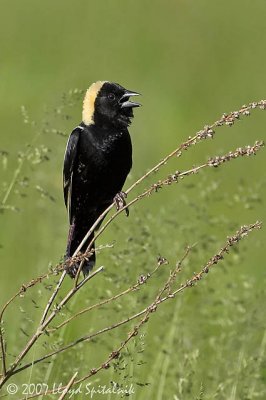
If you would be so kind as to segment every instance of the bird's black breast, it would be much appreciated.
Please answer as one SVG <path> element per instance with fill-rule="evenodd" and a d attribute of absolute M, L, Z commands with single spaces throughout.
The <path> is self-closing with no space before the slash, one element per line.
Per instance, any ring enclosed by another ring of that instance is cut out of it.
<path fill-rule="evenodd" d="M 71 207 L 74 214 L 78 214 L 85 216 L 91 213 L 98 214 L 112 202 L 115 195 L 121 190 L 132 165 L 132 148 L 130 136 L 127 129 L 121 130 L 97 128 L 94 124 L 89 126 L 84 126 L 80 134 L 76 159 L 73 172 L 72 193 Z"/>

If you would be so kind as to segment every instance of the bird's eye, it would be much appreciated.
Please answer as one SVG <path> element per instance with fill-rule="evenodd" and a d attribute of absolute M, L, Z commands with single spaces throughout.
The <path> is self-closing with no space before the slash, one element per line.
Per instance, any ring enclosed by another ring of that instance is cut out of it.
<path fill-rule="evenodd" d="M 114 93 L 109 93 L 108 95 L 108 99 L 113 101 L 113 99 L 114 101 L 116 97 Z"/>

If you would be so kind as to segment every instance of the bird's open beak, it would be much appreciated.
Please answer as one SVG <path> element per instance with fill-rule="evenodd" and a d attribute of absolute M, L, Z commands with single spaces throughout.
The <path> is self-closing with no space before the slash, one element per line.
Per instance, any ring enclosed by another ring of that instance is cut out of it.
<path fill-rule="evenodd" d="M 129 101 L 129 98 L 132 96 L 137 96 L 141 95 L 139 93 L 128 90 L 126 90 L 126 91 L 120 99 L 119 104 L 120 102 L 121 108 L 130 108 L 137 107 L 141 106 L 141 104 L 136 102 Z"/>

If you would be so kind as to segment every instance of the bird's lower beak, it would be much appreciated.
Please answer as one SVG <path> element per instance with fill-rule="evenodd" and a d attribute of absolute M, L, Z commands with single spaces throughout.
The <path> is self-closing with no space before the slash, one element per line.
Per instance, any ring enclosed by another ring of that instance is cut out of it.
<path fill-rule="evenodd" d="M 142 105 L 139 103 L 130 101 L 126 101 L 121 104 L 121 108 L 130 108 L 139 107 Z"/>
<path fill-rule="evenodd" d="M 136 102 L 129 101 L 129 98 L 132 96 L 137 96 L 141 95 L 139 93 L 128 90 L 126 90 L 126 91 L 123 95 L 120 100 L 121 108 L 132 108 L 141 106 L 141 104 Z"/>

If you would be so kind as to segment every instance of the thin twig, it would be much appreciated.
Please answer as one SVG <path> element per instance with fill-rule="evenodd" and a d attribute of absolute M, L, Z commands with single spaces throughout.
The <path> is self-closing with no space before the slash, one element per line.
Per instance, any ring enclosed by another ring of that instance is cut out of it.
<path fill-rule="evenodd" d="M 78 371 L 74 373 L 74 374 L 67 385 L 66 386 L 62 394 L 59 398 L 58 400 L 63 400 L 68 393 L 69 390 L 73 384 L 76 377 L 78 373 Z"/>
<path fill-rule="evenodd" d="M 224 125 L 231 126 L 240 119 L 241 116 L 249 116 L 252 109 L 256 109 L 266 110 L 266 100 L 261 100 L 257 102 L 252 102 L 247 105 L 243 105 L 239 110 L 231 112 L 228 114 L 224 114 L 216 121 L 210 125 L 206 125 L 203 129 L 199 131 L 192 137 L 190 137 L 173 151 L 165 157 L 157 164 L 146 173 L 128 188 L 125 193 L 128 194 L 138 185 L 144 180 L 149 177 L 152 173 L 156 173 L 163 165 L 166 165 L 169 160 L 175 156 L 181 157 L 183 151 L 188 150 L 191 146 L 196 144 L 201 141 L 206 139 L 213 138 L 215 134 L 215 129 Z M 77 255 L 92 233 L 98 225 L 105 217 L 108 212 L 112 209 L 116 202 L 113 202 L 97 219 L 90 229 L 88 231 L 74 253 L 74 255 Z M 80 266 L 75 279 L 75 285 L 77 285 L 78 280 L 82 267 Z M 122 212 L 126 209 L 126 206 L 121 209 Z"/>
<path fill-rule="evenodd" d="M 83 336 L 76 340 L 58 349 L 39 358 L 29 363 L 22 366 L 14 371 L 13 375 L 14 375 L 24 370 L 45 360 L 53 356 L 61 353 L 74 347 L 80 343 L 89 341 L 97 336 L 117 328 L 128 323 L 129 322 L 141 316 L 147 312 L 148 308 L 147 306 L 146 308 L 139 312 L 116 323 L 111 325 L 91 334 Z"/>
<path fill-rule="evenodd" d="M 237 148 L 234 152 L 230 152 L 222 156 L 217 156 L 209 159 L 207 162 L 183 172 L 176 171 L 175 173 L 170 175 L 165 179 L 153 184 L 147 189 L 145 191 L 129 202 L 123 207 L 116 211 L 96 233 L 91 241 L 86 248 L 86 252 L 90 251 L 93 244 L 96 240 L 103 232 L 114 219 L 127 208 L 131 207 L 133 204 L 159 190 L 162 186 L 166 185 L 168 186 L 174 182 L 180 182 L 178 181 L 186 176 L 193 175 L 200 171 L 202 169 L 208 167 L 217 167 L 221 165 L 226 162 L 230 161 L 237 158 L 241 156 L 246 156 L 255 155 L 264 145 L 264 141 L 256 141 L 253 146 L 248 146 L 241 148 Z M 84 263 L 84 258 L 79 265 L 79 273 Z M 90 235 L 92 232 L 93 226 L 88 232 Z M 78 274 L 77 272 L 75 284 L 77 284 Z"/>
<path fill-rule="evenodd" d="M 100 370 L 109 368 L 109 365 L 112 360 L 118 357 L 120 352 L 126 345 L 131 338 L 136 335 L 136 327 L 134 327 L 133 331 L 128 334 L 128 338 L 122 343 L 118 350 L 112 352 L 109 357 L 108 361 L 103 364 L 97 369 L 91 370 L 90 374 L 93 375 Z M 114 328 L 122 325 L 139 316 L 146 313 L 146 314 L 155 311 L 154 306 L 154 302 L 158 299 L 158 295 L 153 303 L 142 311 L 129 318 L 118 323 L 113 326 L 105 328 L 100 331 L 96 332 L 93 336 L 91 334 L 90 337 L 91 338 Z M 188 246 L 181 260 L 176 265 L 175 269 L 176 273 L 171 273 L 168 279 L 163 288 L 159 292 L 159 296 L 168 288 L 170 283 L 175 277 L 177 272 L 180 268 L 182 263 L 189 253 L 189 251 L 192 249 Z M 23 366 L 14 372 L 16 373 L 33 365 L 47 358 L 48 358 L 48 354 L 41 359 L 36 360 L 29 364 Z M 82 338 L 75 342 L 68 345 L 61 349 L 60 353 L 61 352 L 85 340 L 89 340 L 89 337 L 85 338 Z M 80 383 L 86 379 L 83 378 L 73 383 L 73 384 Z M 141 325 L 148 320 L 147 319 L 143 322 L 142 322 L 146 316 L 145 316 L 138 325 L 142 326 Z M 52 393 L 52 391 L 47 391 L 41 394 L 48 394 Z M 55 354 L 58 354 L 58 350 L 57 352 L 53 352 L 54 354 L 50 353 L 49 357 Z M 33 398 L 37 396 L 34 395 L 28 398 Z M 63 386 L 62 390 L 65 388 Z"/>
<path fill-rule="evenodd" d="M 98 236 L 103 232 L 116 216 L 120 213 L 127 207 L 129 207 L 137 201 L 155 191 L 156 192 L 163 185 L 168 185 L 174 182 L 178 182 L 177 177 L 178 178 L 194 174 L 201 169 L 207 167 L 217 167 L 225 162 L 236 158 L 240 156 L 249 156 L 256 153 L 263 145 L 263 142 L 257 142 L 252 146 L 247 146 L 244 148 L 239 148 L 234 151 L 222 156 L 209 159 L 208 162 L 196 167 L 182 173 L 177 172 L 166 179 L 166 180 L 157 182 L 157 184 L 153 184 L 150 188 L 134 199 L 125 206 L 112 215 L 109 219 L 96 234 L 93 239 L 89 244 L 86 250 L 86 253 L 89 252 L 92 245 Z M 69 296 L 68 301 L 73 295 L 76 291 L 76 289 L 81 287 L 87 281 L 87 277 L 85 280 L 80 283 L 71 290 L 66 297 Z M 30 349 L 40 335 L 35 334 L 32 339 L 34 341 L 28 343 Z M 54 299 L 58 292 L 57 288 L 51 298 Z M 46 308 L 48 313 L 48 311 L 52 303 L 51 301 Z M 81 269 L 84 258 L 81 262 L 80 267 Z M 48 323 L 50 322 L 50 318 L 48 316 Z M 20 356 L 24 357 L 23 352 Z M 25 354 L 29 351 L 27 350 Z M 64 279 L 65 273 L 63 277 Z"/>
<path fill-rule="evenodd" d="M 13 375 L 16 368 L 21 361 L 26 355 L 40 336 L 44 333 L 45 329 L 48 325 L 54 318 L 57 314 L 67 303 L 73 296 L 87 281 L 91 279 L 99 273 L 103 271 L 103 267 L 99 267 L 97 270 L 88 276 L 82 281 L 80 283 L 77 287 L 71 289 L 57 306 L 56 308 L 43 323 L 39 325 L 35 333 L 18 356 L 7 372 L 5 377 L 0 380 L 0 388 L 4 384 L 9 377 Z"/>
<path fill-rule="evenodd" d="M 158 261 L 156 268 L 150 273 L 146 275 L 141 275 L 138 280 L 136 284 L 117 294 L 99 302 L 92 305 L 78 312 L 67 319 L 57 326 L 53 328 L 47 329 L 47 332 L 53 332 L 61 328 L 70 322 L 74 319 L 85 313 L 86 313 L 96 308 L 100 307 L 118 299 L 119 298 L 131 292 L 132 292 L 136 291 L 139 287 L 148 281 L 148 279 L 152 277 L 157 271 L 159 267 L 163 264 L 165 264 L 169 262 L 165 259 L 159 258 Z"/>
<path fill-rule="evenodd" d="M 44 322 L 47 315 L 51 306 L 55 299 L 57 295 L 66 276 L 68 267 L 69 266 L 65 265 L 65 269 L 62 274 L 58 283 L 53 293 L 48 302 L 41 320 L 41 324 Z M 85 259 L 84 260 L 91 255 L 91 251 L 89 249 L 88 251 L 81 255 L 81 257 L 82 255 L 81 260 Z M 74 257 L 74 256 L 70 258 L 72 259 L 66 261 L 65 264 L 71 264 L 72 262 L 76 262 L 76 258 L 79 259 L 80 259 L 80 257 Z"/>
<path fill-rule="evenodd" d="M 214 129 L 223 125 L 231 126 L 242 116 L 249 115 L 251 110 L 257 108 L 262 109 L 266 109 L 266 100 L 260 100 L 262 101 L 249 103 L 248 105 L 242 106 L 240 110 L 227 114 L 223 114 L 222 117 L 211 125 L 204 126 L 204 129 L 198 132 L 192 137 L 190 137 L 175 150 L 168 155 L 133 184 L 126 192 L 127 194 L 132 190 L 151 174 L 158 171 L 160 167 L 167 163 L 169 159 L 175 156 L 181 156 L 183 152 L 192 146 L 205 139 L 213 137 L 215 132 Z M 217 157 L 205 164 L 180 174 L 173 179 L 173 176 L 169 181 L 169 177 L 162 182 L 160 181 L 155 184 L 147 191 L 145 191 L 134 199 L 128 204 L 115 213 L 97 233 L 94 238 L 95 239 L 88 244 L 88 251 L 95 240 L 106 228 L 115 217 L 128 207 L 154 191 L 157 191 L 161 184 L 170 184 L 178 178 L 189 175 L 196 172 L 200 169 L 206 166 L 217 166 L 224 162 L 237 157 L 232 157 L 227 155 L 225 159 Z M 13 373 L 18 363 L 17 361 L 20 356 L 19 362 L 22 359 L 32 346 L 31 341 L 35 342 L 42 333 L 42 329 L 36 331 L 36 333 L 31 339 L 15 362 L 16 365 L 13 364 L 10 369 L 6 372 L 6 376 L 2 379 L 1 383 L 7 380 L 8 376 Z M 82 247 L 96 227 L 110 210 L 114 204 L 113 202 L 101 215 L 87 233 L 72 257 L 76 257 Z M 46 318 L 53 302 L 58 293 L 56 290 L 50 299 L 42 317 L 43 324 L 40 324 L 39 328 L 43 328 L 48 325 L 55 316 L 55 312 L 52 312 L 48 318 Z M 84 259 L 83 259 L 80 264 L 78 273 L 75 282 L 75 288 L 67 294 L 63 300 L 63 301 L 68 302 L 75 292 L 82 287 L 87 280 L 86 279 L 79 284 L 78 281 Z M 9 304 L 18 296 L 19 292 L 9 300 L 4 306 L 0 314 L 0 322 L 2 322 L 3 314 Z M 2 358 L 5 360 L 5 353 L 4 346 L 1 345 Z M 1 329 L 0 333 L 1 337 L 1 343 L 4 344 L 3 333 Z M 237 156 L 244 155 L 240 152 Z M 249 155 L 247 150 L 245 155 Z"/>
<path fill-rule="evenodd" d="M 232 126 L 235 122 L 239 120 L 241 116 L 246 116 L 250 115 L 251 110 L 256 109 L 260 109 L 265 110 L 266 106 L 266 100 L 261 100 L 257 102 L 252 102 L 247 105 L 243 105 L 238 111 L 234 111 L 227 114 L 223 114 L 220 119 L 219 119 L 210 125 L 206 125 L 203 129 L 199 131 L 192 137 L 190 137 L 173 151 L 165 157 L 157 164 L 146 173 L 128 188 L 126 192 L 127 194 L 130 192 L 145 179 L 153 173 L 157 172 L 161 166 L 165 165 L 169 160 L 175 156 L 179 157 L 182 153 L 182 151 L 186 150 L 193 145 L 204 139 L 213 138 L 215 133 L 214 128 L 220 127 L 224 125 L 228 126 Z M 99 223 L 103 220 L 106 215 L 113 207 L 114 203 L 112 203 L 99 217 L 92 226 L 84 237 L 82 241 L 73 254 L 72 258 L 76 256 L 79 252 L 91 234 L 95 229 Z M 14 298 L 18 297 L 21 292 L 19 292 L 12 298 L 12 302 Z M 59 265 L 58 271 L 61 271 L 60 265 L 64 268 L 64 263 Z M 46 277 L 50 274 L 46 274 L 39 278 L 42 279 Z M 23 286 L 22 289 L 23 292 Z"/>
<path fill-rule="evenodd" d="M 2 375 L 5 376 L 6 374 L 6 355 L 4 339 L 3 334 L 2 332 L 0 336 L 1 348 L 2 364 Z M 0 328 L 1 331 L 3 329 L 1 325 Z"/>
<path fill-rule="evenodd" d="M 22 296 L 23 296 L 28 289 L 34 287 L 37 283 L 41 283 L 43 280 L 48 278 L 49 276 L 56 275 L 70 267 L 72 263 L 80 262 L 90 254 L 90 253 L 86 253 L 79 254 L 79 255 L 66 260 L 63 262 L 58 264 L 50 271 L 33 279 L 26 283 L 22 285 L 18 291 L 4 304 L 0 312 L 0 325 L 3 321 L 3 317 L 5 312 L 8 307 L 17 297 Z M 100 246 L 100 249 L 104 248 L 105 246 Z M 110 247 L 111 246 L 106 246 L 106 247 Z"/>
<path fill-rule="evenodd" d="M 262 224 L 258 221 L 252 224 L 243 226 L 233 235 L 227 238 L 227 240 L 223 247 L 213 256 L 204 265 L 199 272 L 193 275 L 193 277 L 182 284 L 177 289 L 171 290 L 172 286 L 175 282 L 177 273 L 179 272 L 182 264 L 192 247 L 188 247 L 182 258 L 171 273 L 167 281 L 159 292 L 154 302 L 139 312 L 110 326 L 104 328 L 94 333 L 86 335 L 70 343 L 69 344 L 39 358 L 30 363 L 26 364 L 19 368 L 14 372 L 15 374 L 51 357 L 57 354 L 59 354 L 83 342 L 88 341 L 97 336 L 119 327 L 145 314 L 156 311 L 158 305 L 168 300 L 173 299 L 175 295 L 188 288 L 192 287 L 202 279 L 203 275 L 208 273 L 212 267 L 213 267 L 223 260 L 225 255 L 229 253 L 231 247 L 235 246 L 239 241 L 247 236 L 251 232 L 256 229 L 260 229 Z M 94 374 L 105 367 L 99 367 L 95 372 L 90 374 L 90 376 Z M 84 378 L 75 382 L 75 384 L 82 382 Z M 107 360 L 102 366 L 108 364 Z M 163 297 L 164 292 L 168 293 Z"/>
<path fill-rule="evenodd" d="M 57 285 L 52 295 L 49 300 L 45 309 L 42 317 L 40 322 L 41 326 L 45 320 L 51 306 L 60 289 L 62 284 L 64 280 L 66 275 L 66 271 L 63 271 L 63 272 Z"/>
<path fill-rule="evenodd" d="M 150 313 L 156 311 L 158 304 L 160 304 L 164 301 L 170 298 L 174 297 L 175 291 L 171 295 L 170 291 L 165 298 L 161 298 L 161 296 L 172 284 L 176 274 L 178 271 L 178 265 L 170 276 L 168 280 L 164 286 L 159 292 L 155 300 L 149 308 L 149 309 L 141 320 L 133 329 L 128 335 L 127 339 L 121 344 L 117 350 L 113 351 L 109 357 L 102 365 L 97 368 L 93 368 L 90 373 L 86 375 L 78 380 L 74 382 L 74 385 L 82 382 L 86 380 L 97 373 L 101 370 L 109 367 L 110 362 L 114 359 L 118 357 L 121 351 L 126 345 L 132 337 L 136 336 L 140 327 L 147 321 Z M 194 286 L 194 283 L 200 280 L 203 275 L 204 274 L 208 273 L 210 267 L 216 265 L 219 261 L 223 259 L 223 255 L 227 253 L 232 245 L 233 246 L 255 229 L 261 229 L 261 222 L 256 222 L 256 223 L 249 225 L 241 227 L 239 231 L 236 232 L 236 234 L 228 238 L 225 245 L 215 256 L 211 258 L 198 274 L 194 275 L 186 284 L 181 286 L 181 287 L 178 291 L 184 290 L 186 288 Z M 186 256 L 186 252 L 183 258 L 183 260 Z"/>

